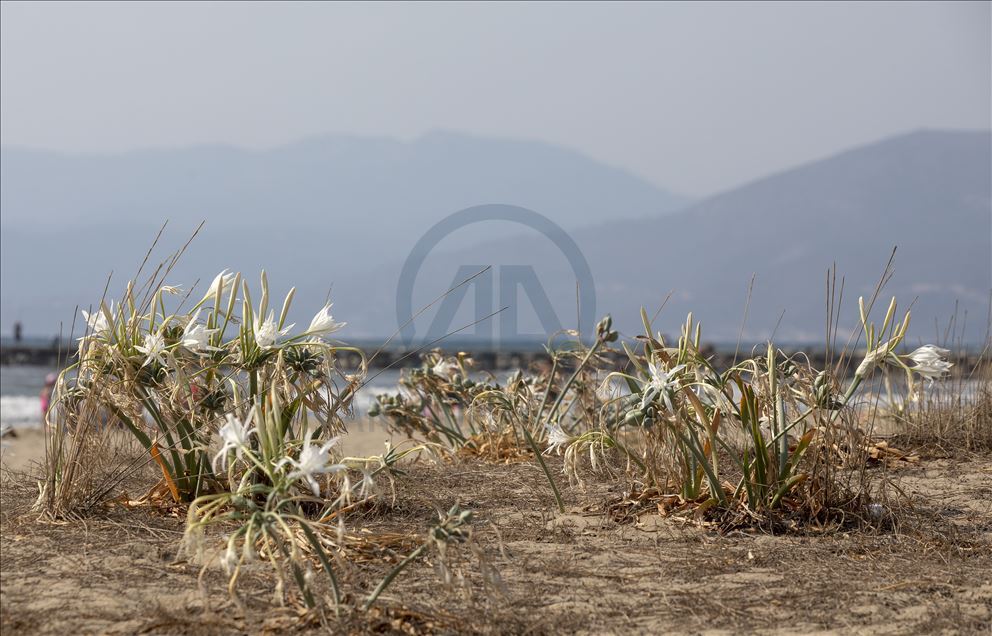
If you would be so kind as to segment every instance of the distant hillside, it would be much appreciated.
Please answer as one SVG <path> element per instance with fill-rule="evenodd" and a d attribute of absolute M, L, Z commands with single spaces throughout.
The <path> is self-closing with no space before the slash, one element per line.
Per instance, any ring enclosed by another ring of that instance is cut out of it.
<path fill-rule="evenodd" d="M 619 216 L 653 216 L 683 206 L 685 200 L 621 170 L 601 164 L 573 151 L 538 142 L 491 139 L 437 131 L 409 143 L 384 138 L 337 136 L 316 137 L 264 152 L 219 146 L 140 151 L 114 155 L 69 155 L 5 147 L 0 152 L 0 174 L 4 185 L 0 197 L 4 227 L 39 228 L 54 224 L 75 227 L 125 220 L 157 224 L 167 217 L 175 222 L 237 223 L 245 227 L 264 228 L 279 224 L 318 224 L 319 229 L 358 238 L 373 230 L 384 238 L 423 228 L 453 211 L 482 202 L 501 201 L 538 209 L 563 225 L 573 227 Z"/>
<path fill-rule="evenodd" d="M 534 208 L 569 229 L 613 218 L 654 217 L 680 208 L 686 201 L 621 170 L 600 163 L 569 150 L 538 142 L 498 140 L 438 131 L 408 143 L 382 138 L 322 136 L 263 152 L 218 146 L 140 151 L 115 155 L 70 155 L 5 147 L 0 152 L 0 245 L 2 252 L 0 323 L 7 334 L 14 320 L 24 321 L 28 333 L 43 335 L 56 331 L 60 320 L 70 321 L 74 306 L 97 298 L 111 269 L 122 280 L 133 273 L 161 222 L 172 220 L 165 244 L 175 248 L 202 218 L 208 222 L 176 273 L 175 280 L 189 283 L 194 275 L 207 276 L 224 267 L 238 267 L 249 273 L 264 265 L 279 283 L 299 285 L 302 299 L 313 297 L 318 305 L 331 287 L 404 254 L 419 235 L 440 219 L 464 207 L 496 201 Z M 513 234 L 514 227 L 469 228 L 458 236 L 466 242 Z M 375 334 L 386 326 L 374 323 L 355 327 Z"/>
<path fill-rule="evenodd" d="M 833 262 L 846 280 L 842 326 L 855 326 L 855 297 L 872 291 L 893 246 L 898 246 L 894 276 L 885 291 L 914 308 L 912 339 L 934 340 L 955 311 L 971 342 L 984 337 L 992 278 L 992 135 L 988 132 L 922 131 L 870 144 L 721 193 L 670 214 L 678 199 L 629 175 L 552 146 L 438 134 L 407 144 L 384 140 L 323 138 L 263 153 L 217 148 L 137 153 L 123 157 L 67 157 L 7 150 L 3 152 L 2 281 L 2 320 L 6 333 L 13 319 L 24 320 L 28 333 L 52 331 L 59 320 L 70 320 L 75 303 L 88 303 L 100 294 L 107 271 L 116 269 L 118 282 L 133 273 L 161 216 L 180 220 L 165 242 L 174 248 L 195 217 L 207 216 L 209 224 L 171 280 L 186 283 L 228 266 L 250 273 L 266 265 L 277 295 L 293 284 L 300 286 L 300 320 L 319 305 L 332 285 L 336 316 L 350 322 L 345 337 L 386 336 L 396 328 L 395 299 L 400 266 L 414 243 L 433 222 L 458 209 L 479 203 L 506 202 L 536 209 L 568 229 L 589 261 L 595 281 L 600 313 L 611 312 L 622 330 L 637 331 L 639 306 L 655 309 L 670 291 L 673 295 L 656 326 L 672 334 L 690 309 L 702 320 L 708 337 L 733 342 L 741 325 L 748 281 L 756 276 L 744 339 L 761 340 L 777 329 L 778 340 L 822 342 L 825 316 L 824 277 Z M 424 265 L 415 285 L 415 306 L 427 302 L 449 287 L 459 266 L 533 265 L 564 327 L 575 325 L 575 281 L 571 269 L 554 244 L 509 224 L 486 224 L 461 232 L 438 246 Z M 539 326 L 523 296 L 518 299 L 521 332 L 536 333 Z M 473 320 L 471 291 L 451 327 Z M 421 336 L 435 313 L 431 309 L 417 324 Z"/>
<path fill-rule="evenodd" d="M 700 201 L 678 213 L 665 217 L 604 223 L 572 233 L 589 261 L 596 284 L 600 313 L 611 312 L 623 329 L 639 331 L 639 306 L 656 309 L 669 292 L 674 292 L 657 325 L 672 334 L 690 310 L 695 312 L 711 339 L 735 341 L 744 312 L 747 286 L 753 272 L 756 280 L 744 338 L 757 341 L 769 337 L 781 318 L 776 337 L 781 340 L 823 342 L 825 314 L 825 272 L 835 261 L 846 283 L 841 325 L 853 328 L 857 321 L 856 297 L 872 291 L 894 246 L 898 246 L 894 276 L 882 295 L 897 295 L 903 307 L 913 304 L 913 338 L 933 340 L 958 308 L 959 329 L 966 319 L 967 338 L 973 342 L 984 338 L 992 278 L 992 165 L 989 132 L 921 131 L 850 150 Z M 449 281 L 456 264 L 532 262 L 567 327 L 575 322 L 575 283 L 571 270 L 543 237 L 520 236 L 437 257 L 431 267 L 422 273 L 422 281 L 437 280 L 434 291 Z M 384 286 L 396 273 L 383 270 L 380 280 Z"/>

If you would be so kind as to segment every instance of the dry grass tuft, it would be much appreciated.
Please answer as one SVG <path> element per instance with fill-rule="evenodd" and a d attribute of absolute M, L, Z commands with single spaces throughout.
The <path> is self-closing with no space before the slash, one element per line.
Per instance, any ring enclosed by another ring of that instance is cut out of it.
<path fill-rule="evenodd" d="M 979 452 L 992 450 L 992 362 L 985 353 L 991 349 L 987 346 L 975 367 L 969 372 L 959 374 L 946 381 L 920 387 L 919 395 L 903 409 L 894 411 L 888 424 L 893 434 L 893 442 L 901 445 L 927 448 L 931 455 L 955 456 L 963 452 Z"/>

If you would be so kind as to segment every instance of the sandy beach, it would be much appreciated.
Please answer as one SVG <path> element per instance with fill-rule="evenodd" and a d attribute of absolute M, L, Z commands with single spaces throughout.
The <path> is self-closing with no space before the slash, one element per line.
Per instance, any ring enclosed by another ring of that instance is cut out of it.
<path fill-rule="evenodd" d="M 991 549 L 992 459 L 986 456 L 960 460 L 932 459 L 894 471 L 891 475 L 916 511 L 904 514 L 898 533 L 811 532 L 773 536 L 756 531 L 719 534 L 705 527 L 651 514 L 630 517 L 609 506 L 623 494 L 600 486 L 565 489 L 566 514 L 554 513 L 540 472 L 529 462 L 500 465 L 469 459 L 449 465 L 417 464 L 395 480 L 396 500 L 386 499 L 348 523 L 373 543 L 391 541 L 401 552 L 439 509 L 458 502 L 475 510 L 478 547 L 501 576 L 501 591 L 485 585 L 470 550 L 452 550 L 452 563 L 466 578 L 462 584 L 442 585 L 431 561 L 414 564 L 388 591 L 381 611 L 344 613 L 337 627 L 351 633 L 602 633 L 622 625 L 627 633 L 739 633 L 746 632 L 839 634 L 986 633 L 992 617 Z M 178 552 L 183 531 L 183 511 L 151 506 L 111 506 L 86 520 L 41 523 L 29 509 L 38 492 L 32 479 L 4 472 L 2 517 L 3 579 L 0 610 L 4 634 L 129 633 L 178 634 L 300 633 L 321 628 L 319 618 L 272 602 L 272 578 L 263 570 L 248 569 L 242 583 L 242 607 L 226 596 L 226 577 L 216 565 L 205 570 Z M 372 583 L 392 566 L 374 551 L 356 553 L 364 565 L 347 574 Z M 19 452 L 4 461 L 10 467 L 28 459 L 28 449 L 40 448 L 40 434 L 26 434 L 15 441 Z M 560 459 L 551 457 L 551 470 L 560 470 Z"/>
<path fill-rule="evenodd" d="M 44 461 L 45 453 L 45 444 L 44 431 L 39 428 L 18 429 L 2 438 L 3 447 L 0 451 L 0 466 L 10 471 L 40 474 L 44 471 L 40 464 Z"/>
<path fill-rule="evenodd" d="M 14 433 L 3 438 L 4 447 L 0 451 L 0 466 L 9 471 L 34 475 L 44 474 L 42 465 L 45 455 L 45 442 L 43 430 L 39 428 L 18 428 Z M 385 429 L 381 422 L 359 417 L 348 422 L 349 432 L 342 437 L 341 446 L 343 454 L 351 456 L 367 456 L 381 453 L 386 441 L 397 443 L 402 440 Z"/>

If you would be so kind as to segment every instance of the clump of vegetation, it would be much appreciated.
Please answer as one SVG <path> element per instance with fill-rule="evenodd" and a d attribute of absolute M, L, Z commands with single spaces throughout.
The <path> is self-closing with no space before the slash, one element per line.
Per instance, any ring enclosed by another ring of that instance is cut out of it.
<path fill-rule="evenodd" d="M 889 429 L 897 443 L 928 447 L 942 453 L 955 453 L 961 451 L 986 451 L 992 448 L 992 363 L 988 356 L 990 349 L 988 344 L 969 362 L 967 351 L 961 346 L 956 356 L 946 349 L 921 347 L 914 352 L 917 357 L 944 356 L 968 370 L 940 383 L 931 379 L 914 382 L 911 374 L 896 386 L 903 388 L 902 392 L 893 389 L 893 379 L 885 378 L 887 408 L 883 414 Z"/>
<path fill-rule="evenodd" d="M 408 370 L 400 380 L 398 393 L 378 395 L 368 414 L 374 417 L 383 416 L 389 419 L 391 427 L 398 432 L 411 436 L 416 436 L 451 449 L 475 445 L 479 434 L 485 429 L 477 428 L 473 420 L 463 416 L 476 397 L 496 385 L 492 375 L 477 380 L 471 377 L 473 361 L 464 354 L 445 356 L 440 350 L 423 356 L 423 366 Z"/>
<path fill-rule="evenodd" d="M 98 310 L 83 313 L 87 332 L 80 338 L 76 362 L 61 372 L 48 422 L 59 438 L 87 426 L 124 425 L 160 467 L 175 502 L 189 502 L 202 494 L 221 487 L 216 461 L 211 462 L 211 441 L 218 436 L 229 449 L 237 432 L 232 422 L 272 417 L 270 404 L 281 404 L 276 424 L 266 440 L 282 451 L 300 447 L 287 442 L 303 439 L 303 425 L 310 417 L 321 436 L 330 436 L 344 431 L 341 415 L 348 408 L 362 375 L 340 376 L 333 364 L 336 351 L 351 348 L 324 340 L 344 325 L 333 320 L 330 303 L 315 315 L 308 328 L 289 336 L 293 326 L 285 323 L 296 290 L 287 293 L 278 316 L 271 307 L 267 277 L 262 272 L 260 299 L 254 306 L 247 281 L 225 270 L 217 275 L 202 298 L 186 311 L 182 307 L 189 293 L 168 310 L 167 296 L 183 297 L 179 286 L 159 285 L 143 299 L 133 283 L 128 284 L 121 303 L 101 302 Z M 51 469 L 43 503 L 52 514 L 70 512 L 74 504 L 65 456 L 55 451 L 50 457 Z"/>
<path fill-rule="evenodd" d="M 60 374 L 48 420 L 50 449 L 46 482 L 37 505 L 50 516 L 63 518 L 86 513 L 141 463 L 132 461 L 94 483 L 100 457 L 84 458 L 83 449 L 106 430 L 126 430 L 161 470 L 163 487 L 152 490 L 169 494 L 171 504 L 187 508 L 186 551 L 208 563 L 213 559 L 203 537 L 212 525 L 227 533 L 220 561 L 229 575 L 229 591 L 234 598 L 242 565 L 259 560 L 271 564 L 281 591 L 289 571 L 307 607 L 317 606 L 309 560 L 315 556 L 331 587 L 330 603 L 337 609 L 343 596 L 326 547 L 342 529 L 327 523 L 374 490 L 376 476 L 423 447 L 389 448 L 382 456 L 343 458 L 336 450 L 346 416 L 365 371 L 364 356 L 358 350 L 327 339 L 345 324 L 334 321 L 328 302 L 304 330 L 285 324 L 296 290 L 287 292 L 278 314 L 270 306 L 269 282 L 262 272 L 258 304 L 239 272 L 217 274 L 204 296 L 188 309 L 181 308 L 190 297 L 177 286 L 159 284 L 142 300 L 134 283 L 128 283 L 121 303 L 101 302 L 99 310 L 84 313 L 86 332 L 79 340 L 76 362 Z M 436 545 L 443 535 L 457 542 L 467 537 L 470 513 L 453 510 L 432 533 Z M 345 350 L 356 351 L 363 359 L 358 373 L 342 374 L 335 365 L 335 353 Z M 365 606 L 371 605 L 395 574 L 376 590 Z M 422 545 L 407 562 L 425 551 Z"/>
<path fill-rule="evenodd" d="M 865 349 L 852 374 L 843 373 L 845 359 L 819 370 L 802 354 L 787 355 L 771 344 L 748 358 L 719 369 L 704 350 L 701 325 L 689 314 L 676 341 L 668 344 L 642 309 L 643 335 L 622 343 L 609 315 L 598 323 L 588 341 L 575 332 L 558 333 L 546 346 L 549 364 L 533 374 L 519 370 L 503 380 L 476 370 L 467 354 L 426 353 L 421 367 L 404 372 L 397 393 L 378 395 L 370 413 L 414 440 L 371 457 L 343 457 L 338 448 L 351 407 L 367 367 L 362 352 L 329 338 L 341 328 L 327 303 L 302 330 L 286 324 L 295 293 L 291 288 L 276 311 L 264 271 L 257 298 L 239 273 L 220 272 L 199 301 L 177 286 L 166 285 L 157 271 L 145 285 L 127 284 L 120 303 L 106 302 L 84 316 L 86 324 L 74 364 L 60 375 L 49 417 L 47 474 L 37 506 L 53 518 L 86 514 L 142 463 L 158 468 L 162 481 L 143 501 L 185 512 L 184 551 L 207 567 L 218 560 L 227 575 L 229 593 L 236 601 L 239 578 L 252 563 L 264 563 L 274 574 L 281 599 L 291 581 L 305 607 L 369 611 L 392 582 L 414 562 L 431 554 L 445 581 L 453 579 L 445 564 L 447 546 L 472 542 L 472 512 L 454 505 L 425 531 L 393 535 L 389 572 L 373 586 L 350 587 L 342 566 L 359 541 L 346 532 L 345 518 L 381 493 L 381 480 L 401 473 L 400 462 L 424 450 L 454 458 L 472 456 L 491 461 L 534 461 L 541 468 L 558 511 L 565 511 L 564 482 L 581 486 L 592 476 L 637 492 L 637 500 L 665 514 L 681 513 L 730 525 L 787 519 L 793 525 L 823 524 L 840 517 L 880 518 L 865 484 L 850 484 L 850 467 L 864 466 L 871 448 L 870 425 L 879 401 L 879 385 L 871 381 L 881 368 L 890 412 L 907 423 L 914 421 L 921 399 L 952 368 L 946 350 L 930 345 L 902 354 L 910 313 L 899 316 L 894 298 L 880 325 L 870 319 L 864 301 L 860 303 Z M 88 454 L 107 431 L 126 432 L 142 450 L 141 457 L 121 462 Z M 973 441 L 988 433 L 989 394 L 974 402 Z M 357 352 L 363 364 L 355 373 L 343 373 L 335 360 L 342 351 Z M 479 554 L 484 579 L 498 584 L 498 575 Z M 906 379 L 901 386 L 888 381 L 893 373 Z"/>
<path fill-rule="evenodd" d="M 494 458 L 505 459 L 507 445 L 520 454 L 529 450 L 544 471 L 559 509 L 564 509 L 558 481 L 549 471 L 542 455 L 557 453 L 564 456 L 564 472 L 572 483 L 582 482 L 586 456 L 593 472 L 619 462 L 638 490 L 666 503 L 662 506 L 731 518 L 788 513 L 804 523 L 825 521 L 835 512 L 863 512 L 870 501 L 864 488 L 850 489 L 837 465 L 864 465 L 870 445 L 863 424 L 863 405 L 872 403 L 868 381 L 878 369 L 906 374 L 911 392 L 915 376 L 929 383 L 947 374 L 953 364 L 946 360 L 947 351 L 928 345 L 907 354 L 897 353 L 909 327 L 910 313 L 897 318 L 894 298 L 880 326 L 870 321 L 863 298 L 860 304 L 866 351 L 851 376 L 842 375 L 842 361 L 832 369 L 816 369 L 803 354 L 787 356 L 770 343 L 763 353 L 720 371 L 703 353 L 701 325 L 689 315 L 676 342 L 670 347 L 642 312 L 644 333 L 633 347 L 623 343 L 626 362 L 617 369 L 614 357 L 603 355 L 618 338 L 608 317 L 597 326 L 594 340 L 586 346 L 579 338 L 558 349 L 548 346 L 551 370 L 528 378 L 516 372 L 503 387 L 490 378 L 478 383 L 466 378 L 465 360 L 427 356 L 424 367 L 403 378 L 399 395 L 381 395 L 372 415 L 386 415 L 396 431 L 445 441 L 456 448 L 504 448 Z M 452 434 L 460 412 L 465 412 L 473 435 Z M 451 379 L 438 371 L 443 367 L 458 371 Z"/>

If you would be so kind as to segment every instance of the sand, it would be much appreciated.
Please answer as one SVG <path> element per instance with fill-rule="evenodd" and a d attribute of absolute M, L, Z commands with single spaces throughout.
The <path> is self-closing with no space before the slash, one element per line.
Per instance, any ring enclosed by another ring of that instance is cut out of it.
<path fill-rule="evenodd" d="M 323 627 L 316 616 L 300 612 L 298 603 L 273 603 L 273 581 L 266 571 L 251 571 L 241 581 L 243 608 L 228 598 L 222 573 L 216 568 L 205 570 L 177 554 L 183 527 L 182 510 L 112 506 L 77 522 L 45 523 L 28 510 L 38 491 L 31 477 L 4 472 L 0 526 L 0 625 L 4 634 L 131 633 L 172 634 L 299 633 L 326 629 L 350 633 L 814 633 L 845 634 L 988 633 L 992 622 L 992 454 L 940 458 L 924 455 L 919 463 L 892 468 L 874 467 L 875 477 L 895 483 L 890 504 L 899 506 L 897 527 L 875 530 L 804 532 L 773 536 L 756 529 L 721 534 L 714 528 L 647 513 L 625 524 L 602 512 L 604 503 L 622 494 L 618 485 L 565 486 L 566 514 L 556 513 L 543 476 L 533 463 L 492 464 L 469 458 L 446 464 L 417 463 L 395 480 L 395 499 L 384 489 L 382 504 L 349 518 L 349 526 L 373 541 L 414 531 L 413 541 L 428 529 L 436 510 L 457 503 L 475 511 L 475 548 L 453 546 L 449 563 L 465 578 L 461 584 L 440 582 L 433 558 L 417 562 L 396 579 L 373 612 L 346 611 Z M 385 553 L 340 564 L 343 586 L 353 595 L 366 594 L 396 561 Z M 24 434 L 13 443 L 3 463 L 12 468 L 40 447 L 40 435 Z M 382 431 L 357 431 L 348 448 L 378 448 Z M 479 556 L 501 573 L 503 590 L 484 584 Z M 551 470 L 561 470 L 560 460 L 550 457 Z"/>
<path fill-rule="evenodd" d="M 38 464 L 44 461 L 45 453 L 45 444 L 43 431 L 39 428 L 17 428 L 12 436 L 8 435 L 3 438 L 4 447 L 0 451 L 0 466 L 14 472 L 27 472 L 40 475 L 42 469 Z M 349 433 L 342 438 L 342 450 L 348 456 L 367 456 L 381 453 L 385 441 L 393 441 L 397 439 L 394 435 L 384 429 L 379 422 L 365 419 L 349 422 Z"/>
<path fill-rule="evenodd" d="M 17 429 L 14 434 L 3 437 L 2 441 L 3 446 L 0 450 L 0 465 L 10 470 L 19 472 L 29 470 L 32 465 L 43 461 L 45 456 L 45 446 L 43 430 L 39 428 L 32 429 Z"/>

